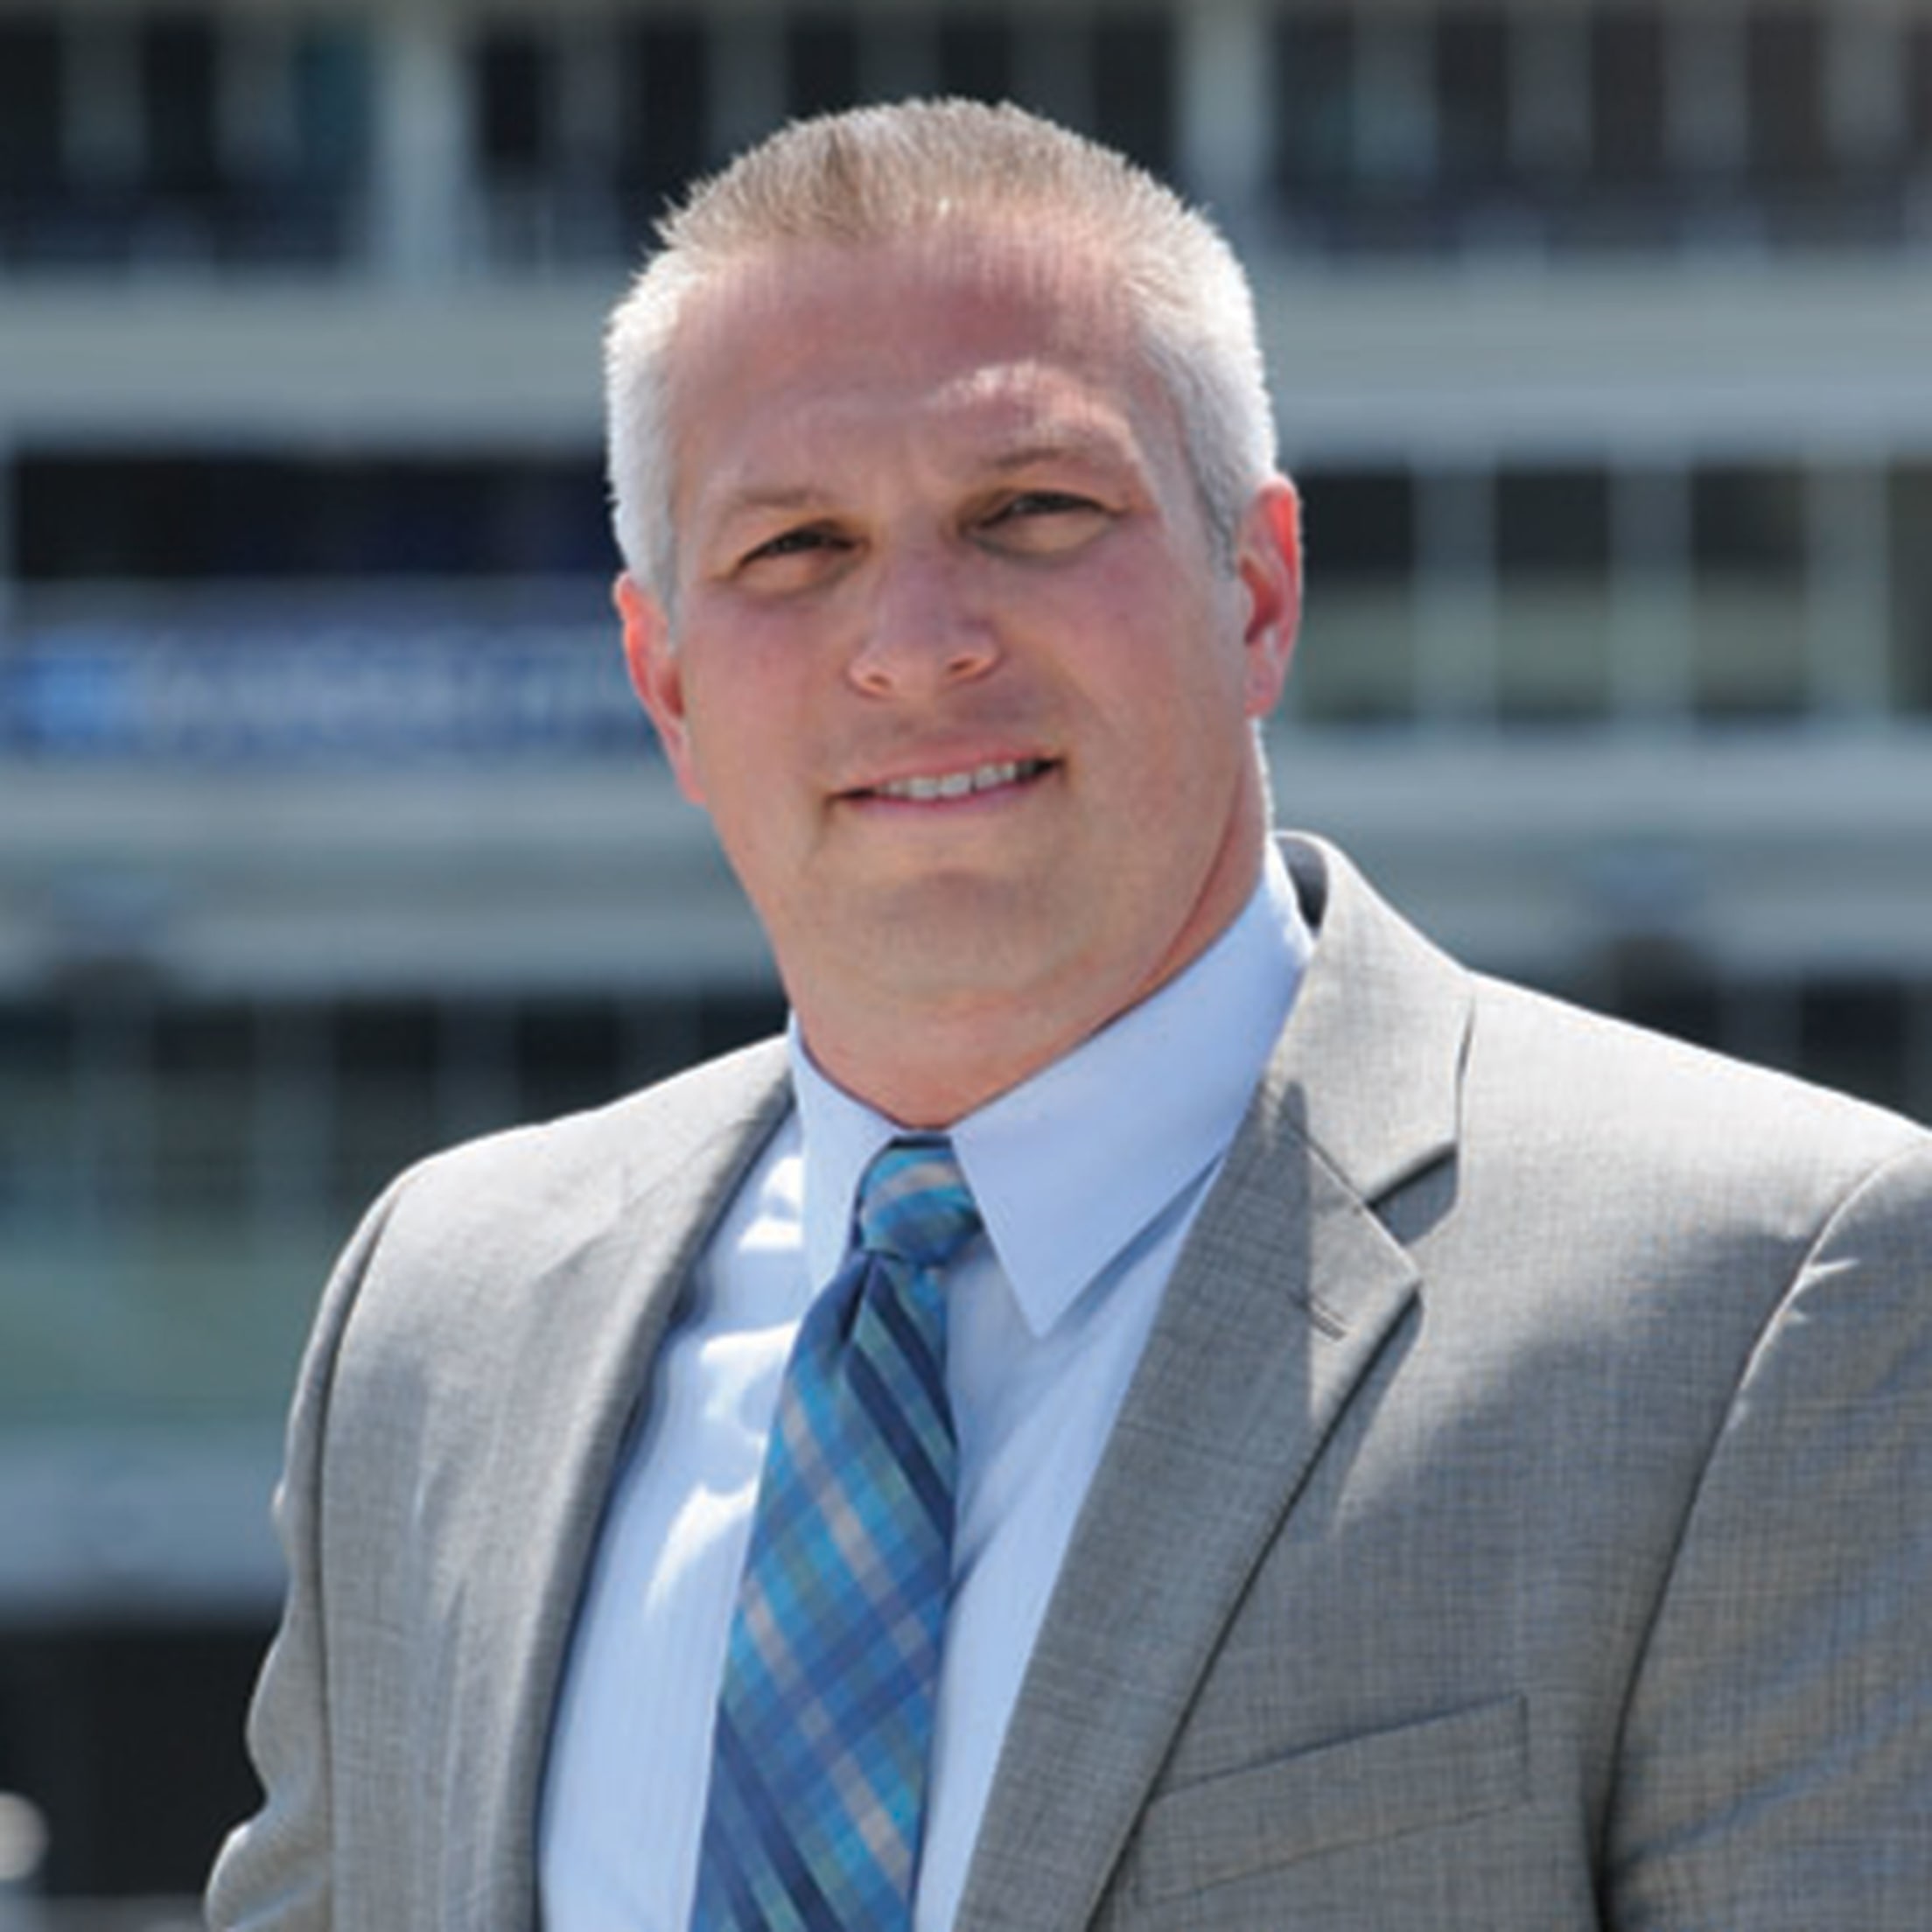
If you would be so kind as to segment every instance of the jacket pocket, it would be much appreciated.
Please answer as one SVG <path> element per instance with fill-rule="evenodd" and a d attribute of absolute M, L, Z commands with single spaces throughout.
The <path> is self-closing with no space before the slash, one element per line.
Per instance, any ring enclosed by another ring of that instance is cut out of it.
<path fill-rule="evenodd" d="M 1447 1826 L 1514 1807 L 1527 1796 L 1529 1746 L 1526 1699 L 1512 1696 L 1436 1718 L 1362 1736 L 1185 1787 L 1152 1801 L 1143 1817 L 1133 1852 L 1132 1894 L 1147 1903 L 1188 1895 L 1315 1854 Z"/>

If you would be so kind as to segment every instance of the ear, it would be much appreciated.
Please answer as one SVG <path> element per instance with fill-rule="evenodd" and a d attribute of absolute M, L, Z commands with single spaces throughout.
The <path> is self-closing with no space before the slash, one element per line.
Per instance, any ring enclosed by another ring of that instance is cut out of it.
<path fill-rule="evenodd" d="M 626 572 L 616 578 L 612 598 L 621 619 L 626 662 L 632 687 L 656 732 L 682 794 L 693 803 L 704 804 L 689 724 L 682 667 L 676 654 L 669 622 L 660 601 Z"/>
<path fill-rule="evenodd" d="M 1259 718 L 1273 710 L 1285 684 L 1300 621 L 1302 578 L 1299 499 L 1287 478 L 1275 475 L 1256 491 L 1244 516 L 1237 541 L 1236 571 L 1248 598 L 1242 640 L 1246 661 L 1247 716 Z"/>

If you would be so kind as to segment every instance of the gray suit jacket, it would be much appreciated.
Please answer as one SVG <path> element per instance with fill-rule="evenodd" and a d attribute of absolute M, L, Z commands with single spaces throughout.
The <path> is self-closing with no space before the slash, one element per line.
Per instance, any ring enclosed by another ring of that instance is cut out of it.
<path fill-rule="evenodd" d="M 1932 1921 L 1932 1138 L 1903 1121 L 1621 1028 L 1462 971 L 1397 920 L 1332 850 L 1295 841 L 1290 856 L 1320 940 L 1299 999 L 1176 1272 L 1074 1540 L 1013 1718 L 960 1914 L 961 1932 L 1141 1928 L 1903 1932 Z M 223 1852 L 210 1893 L 215 1926 L 524 1932 L 534 1924 L 534 1826 L 554 1692 L 612 1470 L 697 1247 L 787 1103 L 781 1053 L 767 1045 L 588 1116 L 461 1149 L 408 1175 L 372 1213 L 329 1289 L 302 1375 L 278 1513 L 291 1590 L 250 1726 L 267 1802 Z"/>

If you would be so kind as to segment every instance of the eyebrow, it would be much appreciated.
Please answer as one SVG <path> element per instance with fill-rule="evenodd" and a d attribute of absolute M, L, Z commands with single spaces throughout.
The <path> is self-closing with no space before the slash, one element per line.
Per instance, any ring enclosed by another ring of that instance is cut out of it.
<path fill-rule="evenodd" d="M 1135 467 L 1131 455 L 1104 430 L 1073 429 L 991 452 L 979 459 L 992 474 L 1004 476 L 1058 461 L 1127 463 Z M 814 484 L 753 484 L 730 491 L 716 503 L 714 513 L 720 528 L 748 515 L 819 510 L 829 503 L 827 493 Z"/>
<path fill-rule="evenodd" d="M 1018 445 L 992 456 L 989 466 L 998 473 L 1006 473 L 1060 460 L 1124 460 L 1128 455 L 1113 438 L 1100 430 L 1084 434 L 1076 430 Z"/>
<path fill-rule="evenodd" d="M 987 467 L 1002 474 L 1057 460 L 1117 457 L 1122 453 L 1112 439 L 1102 434 L 1088 435 L 1071 434 L 997 451 L 984 459 Z M 731 513 L 750 508 L 788 510 L 807 508 L 822 500 L 822 491 L 809 484 L 751 485 L 724 498 L 724 507 Z"/>
<path fill-rule="evenodd" d="M 811 486 L 752 486 L 730 493 L 718 506 L 722 515 L 735 515 L 748 511 L 774 510 L 793 510 L 808 508 L 822 500 L 822 493 Z"/>
<path fill-rule="evenodd" d="M 715 535 L 731 532 L 746 520 L 809 512 L 816 514 L 827 508 L 825 493 L 808 484 L 752 484 L 732 489 L 712 503 L 706 513 L 710 531 Z"/>

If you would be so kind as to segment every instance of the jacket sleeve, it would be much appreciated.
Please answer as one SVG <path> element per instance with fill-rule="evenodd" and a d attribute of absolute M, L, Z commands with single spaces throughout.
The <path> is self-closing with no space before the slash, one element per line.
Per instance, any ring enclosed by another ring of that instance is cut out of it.
<path fill-rule="evenodd" d="M 325 1932 L 332 1924 L 331 1779 L 327 1640 L 320 1530 L 331 1390 L 341 1339 L 393 1200 L 393 1192 L 371 1211 L 331 1278 L 303 1359 L 288 1425 L 285 1466 L 275 1498 L 275 1520 L 288 1577 L 284 1613 L 256 1687 L 248 1718 L 248 1747 L 264 1794 L 259 1810 L 231 1833 L 217 1857 L 206 1900 L 210 1932 Z"/>
<path fill-rule="evenodd" d="M 1830 1215 L 1760 1336 L 1708 1460 L 1630 1697 L 1606 1848 L 1606 1922 L 1623 1932 L 1748 1926 L 1755 1932 L 1903 1932 L 1923 1924 L 1932 1890 L 1932 1144 L 1922 1140 L 1872 1172 Z"/>

